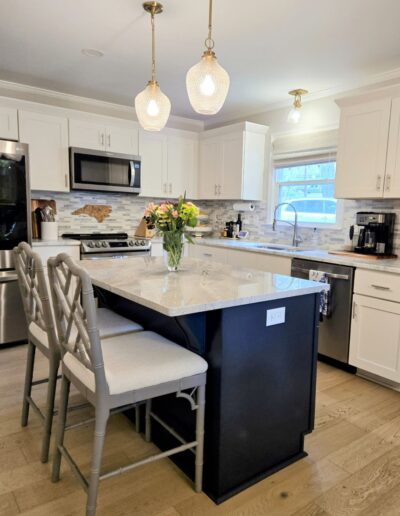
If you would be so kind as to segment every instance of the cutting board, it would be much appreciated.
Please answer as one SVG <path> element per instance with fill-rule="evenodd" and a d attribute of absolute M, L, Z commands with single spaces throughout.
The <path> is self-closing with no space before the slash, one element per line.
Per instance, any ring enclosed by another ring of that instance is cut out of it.
<path fill-rule="evenodd" d="M 347 256 L 360 259 L 378 260 L 387 259 L 395 259 L 399 256 L 395 255 L 370 255 L 352 252 L 350 251 L 330 251 L 327 253 L 334 255 Z"/>

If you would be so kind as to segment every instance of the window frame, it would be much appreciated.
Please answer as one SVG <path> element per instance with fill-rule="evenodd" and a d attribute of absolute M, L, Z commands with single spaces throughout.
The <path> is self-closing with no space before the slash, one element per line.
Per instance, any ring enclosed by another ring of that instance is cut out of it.
<path fill-rule="evenodd" d="M 336 161 L 336 152 L 331 152 L 318 155 L 300 156 L 293 158 L 274 158 L 272 164 L 272 187 L 273 193 L 272 197 L 274 206 L 273 205 L 270 212 L 271 222 L 273 219 L 274 210 L 279 201 L 279 189 L 281 185 L 286 186 L 298 185 L 301 181 L 293 181 L 277 182 L 277 169 L 279 168 L 315 164 L 333 161 Z M 344 216 L 343 209 L 343 202 L 341 199 L 337 199 L 336 220 L 335 224 L 310 222 L 298 222 L 299 227 L 332 230 L 342 229 Z M 333 180 L 329 179 L 302 181 L 301 184 L 335 184 L 336 176 Z"/>

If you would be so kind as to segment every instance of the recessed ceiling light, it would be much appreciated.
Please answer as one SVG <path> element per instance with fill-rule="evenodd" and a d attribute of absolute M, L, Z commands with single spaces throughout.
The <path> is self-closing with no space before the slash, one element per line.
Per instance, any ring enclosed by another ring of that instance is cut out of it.
<path fill-rule="evenodd" d="M 104 52 L 101 51 L 97 49 L 89 48 L 85 48 L 81 50 L 82 54 L 88 57 L 91 57 L 100 58 L 104 56 Z"/>

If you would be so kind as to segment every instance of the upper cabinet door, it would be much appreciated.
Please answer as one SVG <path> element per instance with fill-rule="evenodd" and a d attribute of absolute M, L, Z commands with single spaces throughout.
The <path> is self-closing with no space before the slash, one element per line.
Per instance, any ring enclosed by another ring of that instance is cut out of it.
<path fill-rule="evenodd" d="M 75 147 L 96 150 L 104 150 L 106 143 L 106 130 L 104 125 L 92 121 L 77 119 L 69 119 L 69 143 L 71 147 Z"/>
<path fill-rule="evenodd" d="M 243 149 L 244 133 L 240 132 L 240 133 L 223 136 L 221 141 L 222 159 L 222 163 L 221 178 L 218 190 L 219 196 L 222 199 L 242 199 L 242 185 L 244 169 L 243 166 Z"/>
<path fill-rule="evenodd" d="M 216 137 L 214 138 L 206 139 L 200 142 L 200 162 L 198 182 L 198 197 L 201 199 L 212 199 L 219 198 L 219 192 L 222 186 L 221 183 L 222 173 L 222 148 L 220 138 Z"/>
<path fill-rule="evenodd" d="M 139 154 L 141 157 L 141 196 L 146 197 L 161 197 L 166 196 L 168 192 L 167 177 L 167 137 L 162 133 L 152 133 L 144 131 L 140 131 L 139 138 Z"/>
<path fill-rule="evenodd" d="M 29 158 L 30 180 L 31 189 L 36 190 L 57 191 L 62 192 L 69 191 L 68 139 L 68 121 L 66 117 L 50 115 L 28 111 L 19 111 L 19 120 L 20 142 L 29 144 Z"/>
<path fill-rule="evenodd" d="M 167 163 L 167 169 L 168 197 L 177 198 L 185 193 L 187 198 L 193 198 L 195 194 L 195 183 L 197 176 L 198 142 L 196 139 L 183 136 L 168 136 L 167 141 L 168 152 Z"/>
<path fill-rule="evenodd" d="M 244 151 L 242 195 L 241 199 L 248 200 L 264 200 L 265 196 L 265 189 L 266 183 L 265 179 L 266 173 L 266 148 L 270 151 L 270 134 L 268 130 L 267 134 L 254 133 L 247 131 L 244 135 Z"/>
<path fill-rule="evenodd" d="M 0 139 L 18 140 L 18 124 L 17 109 L 15 108 L 4 107 L 0 107 Z"/>
<path fill-rule="evenodd" d="M 136 155 L 138 154 L 138 136 L 139 132 L 137 126 L 134 122 L 130 123 L 126 121 L 126 124 L 122 123 L 113 125 L 107 124 L 105 144 L 107 150 L 116 153 Z"/>
<path fill-rule="evenodd" d="M 335 197 L 340 198 L 376 198 L 383 197 L 390 115 L 391 99 L 385 99 L 349 106 L 343 107 L 341 111 L 337 163 Z"/>
<path fill-rule="evenodd" d="M 384 190 L 384 198 L 400 198 L 400 98 L 396 98 L 392 100 L 392 105 L 390 123 L 389 136 L 386 166 L 386 172 Z"/>

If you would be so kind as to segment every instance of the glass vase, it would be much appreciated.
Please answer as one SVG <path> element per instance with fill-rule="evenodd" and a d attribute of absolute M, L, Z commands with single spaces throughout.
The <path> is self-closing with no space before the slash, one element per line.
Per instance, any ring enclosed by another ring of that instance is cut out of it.
<path fill-rule="evenodd" d="M 172 272 L 176 272 L 178 270 L 183 254 L 183 234 L 178 231 L 168 231 L 163 233 L 163 241 L 164 257 L 165 261 L 168 271 Z"/>

